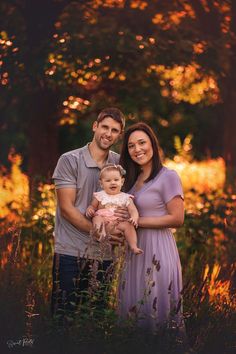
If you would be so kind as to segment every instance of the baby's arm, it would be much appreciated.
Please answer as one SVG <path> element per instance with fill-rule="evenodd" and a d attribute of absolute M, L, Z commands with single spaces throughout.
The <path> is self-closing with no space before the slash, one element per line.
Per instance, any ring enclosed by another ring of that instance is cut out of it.
<path fill-rule="evenodd" d="M 86 210 L 86 216 L 89 217 L 93 217 L 95 213 L 98 208 L 99 204 L 99 202 L 94 196 L 91 203 Z"/>
<path fill-rule="evenodd" d="M 138 226 L 138 222 L 139 214 L 137 209 L 132 199 L 130 199 L 130 204 L 129 202 L 128 208 L 127 206 L 130 216 L 130 217 L 128 221 L 134 225 L 136 227 Z"/>

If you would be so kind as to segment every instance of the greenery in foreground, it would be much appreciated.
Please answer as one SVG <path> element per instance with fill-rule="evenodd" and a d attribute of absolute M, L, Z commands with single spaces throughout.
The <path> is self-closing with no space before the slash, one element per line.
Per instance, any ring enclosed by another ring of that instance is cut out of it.
<path fill-rule="evenodd" d="M 95 306 L 96 292 L 92 292 L 86 311 L 80 306 L 74 326 L 69 327 L 69 321 L 63 331 L 56 329 L 49 313 L 51 284 L 52 250 L 52 231 L 50 227 L 53 223 L 53 217 L 46 213 L 41 218 L 32 221 L 30 213 L 25 216 L 28 221 L 20 229 L 13 224 L 2 222 L 1 229 L 4 235 L 1 239 L 1 263 L 0 280 L 3 285 L 0 292 L 1 312 L 4 328 L 1 332 L 1 346 L 7 353 L 9 340 L 16 341 L 24 337 L 34 339 L 33 351 L 37 352 L 80 353 L 126 353 L 133 352 L 142 353 L 153 352 L 153 348 L 159 353 L 179 353 L 188 352 L 175 337 L 172 332 L 161 332 L 155 336 L 149 335 L 140 330 L 136 329 L 132 322 L 119 325 L 114 306 L 99 311 Z M 233 276 L 236 245 L 234 238 L 235 232 L 235 196 L 229 192 L 224 194 L 213 193 L 200 195 L 192 191 L 192 199 L 199 207 L 186 214 L 185 226 L 176 233 L 183 268 L 184 282 L 184 313 L 189 342 L 192 351 L 196 353 L 234 353 L 235 349 L 236 313 L 236 303 L 234 295 L 235 283 Z M 34 201 L 33 213 L 35 208 L 41 208 L 43 201 L 39 192 L 38 199 Z"/>

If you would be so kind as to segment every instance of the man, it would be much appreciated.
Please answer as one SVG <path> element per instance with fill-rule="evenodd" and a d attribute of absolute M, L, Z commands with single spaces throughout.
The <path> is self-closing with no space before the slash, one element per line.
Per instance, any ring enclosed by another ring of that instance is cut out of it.
<path fill-rule="evenodd" d="M 99 177 L 100 169 L 107 163 L 111 163 L 118 164 L 119 159 L 119 155 L 114 152 L 110 151 L 110 147 L 119 139 L 124 129 L 125 119 L 121 111 L 116 108 L 108 108 L 101 111 L 92 127 L 94 134 L 92 142 L 81 148 L 66 153 L 61 156 L 54 171 L 53 177 L 56 189 L 57 201 L 57 205 L 54 236 L 55 234 L 55 252 L 53 266 L 53 285 L 51 309 L 53 315 L 59 315 L 64 322 L 65 315 L 73 317 L 76 310 L 76 305 L 81 298 L 81 294 L 87 290 L 90 280 L 91 272 L 94 262 L 101 257 L 99 243 L 95 241 L 91 241 L 89 234 L 92 228 L 92 222 L 85 217 L 85 212 L 92 199 L 93 193 L 99 189 Z M 111 264 L 111 254 L 108 252 L 103 255 L 103 259 L 99 264 L 99 270 L 97 278 L 100 282 L 104 282 L 104 275 L 106 271 Z"/>

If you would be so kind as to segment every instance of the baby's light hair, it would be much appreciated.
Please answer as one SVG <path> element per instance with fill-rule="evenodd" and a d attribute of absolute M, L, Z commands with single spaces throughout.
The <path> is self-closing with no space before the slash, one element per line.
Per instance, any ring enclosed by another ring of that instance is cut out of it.
<path fill-rule="evenodd" d="M 120 165 L 112 164 L 113 163 L 109 163 L 105 165 L 101 168 L 100 175 L 100 180 L 102 177 L 102 173 L 107 170 L 107 171 L 111 171 L 114 170 L 119 171 L 120 174 L 122 178 L 126 175 L 126 172 L 124 168 Z"/>

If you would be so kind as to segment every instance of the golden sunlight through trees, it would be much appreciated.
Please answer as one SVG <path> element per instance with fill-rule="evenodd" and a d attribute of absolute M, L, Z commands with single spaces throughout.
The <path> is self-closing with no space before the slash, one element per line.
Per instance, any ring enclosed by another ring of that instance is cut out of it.
<path fill-rule="evenodd" d="M 2 166 L 0 168 L 0 218 L 6 218 L 10 221 L 20 222 L 21 216 L 24 211 L 29 207 L 29 180 L 26 174 L 22 173 L 20 166 L 22 162 L 22 159 L 20 155 L 15 153 L 13 149 L 9 154 L 8 158 L 11 163 L 11 167 L 10 171 L 6 171 L 8 170 Z"/>
<path fill-rule="evenodd" d="M 188 102 L 191 104 L 196 104 L 204 100 L 207 104 L 213 104 L 218 102 L 220 98 L 218 85 L 214 77 L 203 73 L 199 65 L 195 63 L 192 63 L 186 66 L 175 65 L 174 67 L 170 68 L 163 65 L 159 65 L 153 64 L 147 69 L 149 73 L 155 72 L 159 78 L 159 82 L 161 87 L 161 93 L 163 97 L 168 97 L 172 99 L 177 103 L 182 102 L 180 101 Z"/>
<path fill-rule="evenodd" d="M 200 198 L 198 203 L 193 199 L 191 189 L 194 188 L 199 193 L 206 193 L 223 189 L 225 177 L 225 165 L 223 159 L 219 158 L 202 161 L 189 161 L 184 155 L 182 151 L 180 155 L 176 155 L 173 160 L 166 159 L 164 163 L 167 167 L 176 170 L 182 179 L 184 190 L 186 194 L 186 208 L 192 211 L 197 209 L 202 206 Z M 29 208 L 29 178 L 21 171 L 20 167 L 22 160 L 20 155 L 13 152 L 9 153 L 9 160 L 11 163 L 11 168 L 9 172 L 3 165 L 0 171 L 0 218 L 5 218 L 10 222 L 24 222 L 23 212 Z M 42 219 L 47 228 L 51 229 L 52 225 L 47 220 L 47 216 L 52 217 L 55 213 L 55 199 L 54 186 L 49 184 L 41 184 L 37 187 L 41 202 L 34 206 L 32 222 Z M 183 147 L 186 148 L 186 141 Z"/>
<path fill-rule="evenodd" d="M 0 7 L 0 202 L 0 280 L 2 285 L 0 293 L 4 326 L 2 336 L 4 342 L 17 339 L 18 333 L 25 338 L 36 338 L 37 351 L 43 353 L 52 347 L 60 354 L 64 347 L 64 336 L 54 336 L 54 325 L 49 314 L 49 301 L 53 279 L 51 270 L 56 232 L 55 224 L 56 196 L 52 176 L 60 154 L 85 146 L 93 134 L 91 126 L 104 107 L 118 107 L 124 114 L 128 126 L 143 120 L 154 129 L 160 143 L 164 166 L 177 172 L 183 184 L 185 213 L 184 224 L 173 230 L 179 253 L 183 272 L 183 313 L 191 351 L 195 353 L 233 353 L 235 348 L 234 338 L 236 301 L 235 289 L 236 285 L 236 138 L 236 1 L 230 0 L 103 0 L 51 0 L 33 1 L 15 1 L 0 0 Z M 66 343 L 69 352 L 78 352 L 78 342 L 85 351 L 98 342 L 104 345 L 102 352 L 125 352 L 130 339 L 136 352 L 143 342 L 147 351 L 154 342 L 160 352 L 182 352 L 180 340 L 170 341 L 175 329 L 172 323 L 166 337 L 162 331 L 152 338 L 135 331 L 135 322 L 120 323 L 117 319 L 116 289 L 124 248 L 114 246 L 114 260 L 117 266 L 111 298 L 102 290 L 111 305 L 99 311 L 96 300 L 101 293 L 88 290 L 88 307 L 82 301 L 75 316 L 75 326 L 70 326 L 72 318 L 66 316 L 62 323 L 72 331 Z M 122 144 L 122 138 L 114 147 L 114 151 L 119 152 Z M 60 285 L 58 273 L 56 279 L 58 294 Z M 81 252 L 75 249 L 78 263 Z M 149 272 L 146 284 L 152 284 Z M 182 299 L 174 310 L 182 308 Z M 79 275 L 74 285 L 80 287 Z M 93 273 L 92 287 L 97 283 Z M 93 229 L 87 239 L 92 241 Z M 62 300 L 64 305 L 65 294 L 62 290 Z M 63 225 L 69 223 L 66 216 Z M 168 290 L 173 290 L 171 281 Z M 168 347 L 163 347 L 166 338 Z M 156 311 L 156 301 L 152 305 Z"/>

